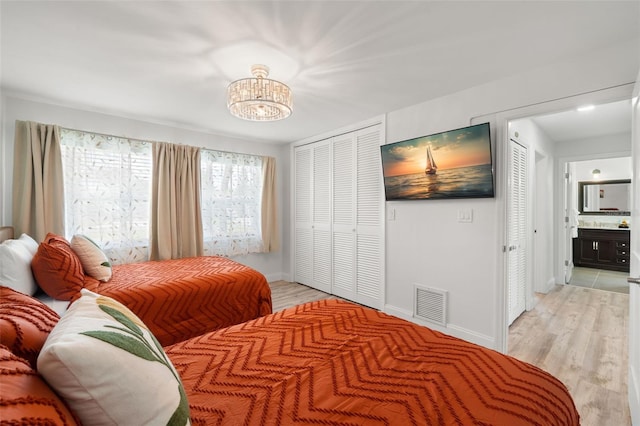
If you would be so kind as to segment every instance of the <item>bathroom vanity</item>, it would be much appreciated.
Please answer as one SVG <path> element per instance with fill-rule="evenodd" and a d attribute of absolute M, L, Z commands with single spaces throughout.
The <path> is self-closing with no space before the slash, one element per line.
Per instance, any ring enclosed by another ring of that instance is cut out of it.
<path fill-rule="evenodd" d="M 629 229 L 619 228 L 578 228 L 578 237 L 573 239 L 573 262 L 575 266 L 590 267 L 618 271 L 629 272 L 630 251 L 629 248 L 630 236 Z"/>

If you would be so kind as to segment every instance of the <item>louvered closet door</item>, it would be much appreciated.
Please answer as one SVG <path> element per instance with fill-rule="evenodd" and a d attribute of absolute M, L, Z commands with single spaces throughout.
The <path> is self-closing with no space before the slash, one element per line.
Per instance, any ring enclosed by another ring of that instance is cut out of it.
<path fill-rule="evenodd" d="M 382 309 L 384 300 L 384 252 L 383 201 L 382 174 L 380 162 L 381 126 L 378 125 L 358 131 L 356 135 L 356 198 L 357 202 L 356 211 L 356 301 L 362 304 L 376 308 Z"/>
<path fill-rule="evenodd" d="M 356 181 L 355 176 L 356 158 L 356 133 L 351 133 L 339 136 L 333 138 L 333 234 L 333 294 L 356 302 L 356 217 L 355 213 L 356 199 Z"/>
<path fill-rule="evenodd" d="M 295 149 L 295 191 L 296 232 L 295 239 L 294 273 L 296 281 L 356 302 L 379 309 L 383 308 L 384 294 L 384 244 L 383 211 L 384 205 L 379 147 L 382 139 L 381 125 L 374 126 Z"/>
<path fill-rule="evenodd" d="M 307 285 L 311 285 L 313 280 L 313 243 L 312 220 L 312 149 L 308 146 L 296 148 L 294 152 L 295 195 L 294 208 L 295 224 L 294 271 L 294 281 Z"/>
<path fill-rule="evenodd" d="M 511 179 L 509 191 L 508 234 L 508 313 L 508 320 L 509 326 L 526 308 L 526 234 L 527 212 L 526 193 L 528 174 L 527 148 L 512 140 L 510 144 L 510 163 Z"/>
<path fill-rule="evenodd" d="M 329 293 L 331 292 L 332 249 L 331 238 L 331 201 L 332 197 L 331 186 L 331 141 L 326 141 L 313 144 L 313 223 L 312 227 L 313 233 L 313 279 L 310 285 L 319 290 Z"/>

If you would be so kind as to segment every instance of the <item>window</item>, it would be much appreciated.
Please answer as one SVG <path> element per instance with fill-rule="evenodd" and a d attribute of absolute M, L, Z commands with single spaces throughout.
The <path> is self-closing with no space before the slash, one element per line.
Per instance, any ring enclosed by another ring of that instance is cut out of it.
<path fill-rule="evenodd" d="M 84 234 L 98 242 L 114 264 L 140 262 L 148 259 L 152 163 L 151 143 L 135 140 L 65 129 L 61 129 L 61 141 L 65 194 L 65 210 L 66 234 L 68 238 L 75 234 Z"/>
<path fill-rule="evenodd" d="M 152 182 L 152 142 L 141 141 L 61 128 L 62 157 L 64 173 L 66 234 L 68 238 L 76 234 L 84 234 L 98 242 L 114 264 L 139 262 L 149 259 L 150 206 Z M 201 202 L 205 255 L 234 256 L 262 251 L 261 223 L 262 157 L 202 149 L 201 154 Z"/>
<path fill-rule="evenodd" d="M 258 156 L 207 150 L 201 151 L 201 195 L 204 247 L 205 255 L 215 255 L 232 256 L 262 251 L 261 222 L 262 166 L 262 158 Z"/>

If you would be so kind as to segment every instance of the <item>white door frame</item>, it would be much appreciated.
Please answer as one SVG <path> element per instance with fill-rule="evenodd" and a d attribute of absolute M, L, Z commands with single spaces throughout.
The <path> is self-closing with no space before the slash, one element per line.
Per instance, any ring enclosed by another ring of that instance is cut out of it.
<path fill-rule="evenodd" d="M 640 232 L 638 226 L 640 219 L 640 89 L 640 72 L 635 83 L 632 105 L 632 188 L 632 198 L 631 221 L 636 223 L 636 227 L 631 226 L 631 249 L 630 278 L 634 282 L 630 282 L 629 335 L 628 399 L 632 424 L 640 425 L 640 340 L 638 336 L 640 332 L 640 327 L 638 323 L 640 319 L 640 285 L 636 282 L 640 275 Z"/>
<path fill-rule="evenodd" d="M 514 120 L 539 115 L 570 110 L 585 104 L 600 104 L 630 99 L 634 84 L 627 84 L 611 88 L 536 104 L 503 112 L 495 113 L 496 133 L 496 158 L 502 169 L 497 171 L 496 182 L 498 186 L 496 200 L 498 209 L 501 213 L 497 220 L 499 224 L 498 228 L 497 263 L 496 261 L 497 273 L 496 303 L 497 311 L 495 322 L 496 349 L 504 353 L 508 350 L 508 330 L 507 320 L 508 316 L 507 259 L 506 249 L 508 206 L 506 198 L 510 172 L 507 167 L 509 139 L 508 122 Z M 553 202 L 555 206 L 561 205 L 562 195 L 556 195 Z M 555 254 L 554 270 L 558 270 L 557 260 L 559 256 Z M 554 250 L 559 251 L 558 245 L 554 244 Z M 556 219 L 554 229 L 558 232 Z M 561 232 L 565 229 L 561 227 Z"/>
<path fill-rule="evenodd" d="M 563 260 L 559 265 L 564 271 L 562 280 L 556 280 L 556 282 L 561 282 L 567 284 L 570 282 L 573 272 L 574 265 L 573 260 L 573 248 L 572 246 L 573 236 L 577 234 L 577 229 L 578 225 L 575 218 L 577 205 L 576 195 L 573 186 L 576 171 L 574 162 L 566 162 L 560 165 L 562 171 L 563 197 L 562 201 L 564 214 L 563 220 L 564 228 L 564 236 L 562 240 L 564 243 Z"/>

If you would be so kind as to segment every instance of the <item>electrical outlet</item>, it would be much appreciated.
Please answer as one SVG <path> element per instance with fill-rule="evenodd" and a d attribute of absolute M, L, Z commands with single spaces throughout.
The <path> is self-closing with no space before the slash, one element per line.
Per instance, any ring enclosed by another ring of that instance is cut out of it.
<path fill-rule="evenodd" d="M 388 211 L 388 216 L 387 216 L 389 221 L 395 221 L 396 217 L 396 213 L 395 208 L 389 208 Z"/>

